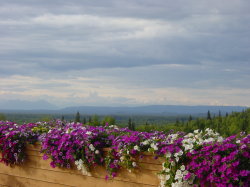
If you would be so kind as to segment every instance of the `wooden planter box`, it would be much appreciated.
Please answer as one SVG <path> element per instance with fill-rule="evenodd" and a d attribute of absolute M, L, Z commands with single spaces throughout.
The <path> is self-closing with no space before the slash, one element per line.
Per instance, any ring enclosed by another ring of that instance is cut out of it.
<path fill-rule="evenodd" d="M 92 176 L 83 175 L 80 171 L 71 169 L 51 168 L 50 165 L 50 160 L 46 160 L 46 161 L 42 159 L 42 154 L 39 153 L 40 145 L 28 145 L 27 150 L 27 160 L 23 166 L 17 166 L 11 167 L 4 164 L 0 162 L 0 186 L 17 187 L 154 187 L 159 186 L 159 180 L 156 174 L 161 170 L 161 166 L 162 160 L 158 159 L 154 159 L 152 155 L 147 155 L 142 159 L 138 159 L 137 163 L 140 169 L 134 171 L 130 174 L 127 170 L 123 170 L 117 174 L 119 175 L 113 179 L 109 180 L 105 180 L 106 172 L 104 167 L 99 166 L 95 168 L 91 171 Z"/>

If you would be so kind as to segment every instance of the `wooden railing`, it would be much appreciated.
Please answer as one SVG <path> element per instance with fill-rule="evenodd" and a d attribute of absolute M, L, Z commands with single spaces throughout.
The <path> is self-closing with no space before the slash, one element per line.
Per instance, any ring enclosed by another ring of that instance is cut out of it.
<path fill-rule="evenodd" d="M 162 159 L 154 159 L 152 155 L 147 154 L 141 159 L 136 160 L 138 165 L 139 165 L 139 169 L 132 172 L 131 173 L 126 170 L 121 170 L 118 174 L 118 176 L 113 179 L 105 180 L 106 172 L 104 167 L 99 166 L 91 170 L 92 176 L 88 176 L 84 175 L 79 171 L 75 169 L 50 168 L 50 160 L 43 160 L 42 155 L 39 151 L 40 149 L 40 145 L 27 145 L 27 161 L 21 166 L 17 166 L 11 167 L 4 164 L 0 162 L 0 186 L 17 187 L 155 187 L 159 185 L 159 180 L 157 176 L 157 172 L 161 171 L 161 167 Z"/>

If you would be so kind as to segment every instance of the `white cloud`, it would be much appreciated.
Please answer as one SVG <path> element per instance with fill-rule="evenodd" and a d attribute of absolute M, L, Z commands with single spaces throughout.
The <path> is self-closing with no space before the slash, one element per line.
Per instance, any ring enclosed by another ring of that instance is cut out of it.
<path fill-rule="evenodd" d="M 240 105 L 249 106 L 250 104 L 244 99 L 250 95 L 250 88 L 241 89 L 243 88 L 217 87 L 216 89 L 206 88 L 193 88 L 192 84 L 188 87 L 160 86 L 153 88 L 142 81 L 128 82 L 121 79 L 111 80 L 117 76 L 112 77 L 100 76 L 98 79 L 95 75 L 94 78 L 84 78 L 83 76 L 75 75 L 77 76 L 65 79 L 61 78 L 55 79 L 49 79 L 45 77 L 41 77 L 13 76 L 5 79 L 1 79 L 0 88 L 1 86 L 0 99 L 5 100 L 17 98 L 27 100 L 45 99 L 58 106 L 87 105 L 117 106 L 124 105 L 130 105 L 130 106 L 150 104 L 176 104 L 197 105 L 202 104 L 215 105 Z"/>

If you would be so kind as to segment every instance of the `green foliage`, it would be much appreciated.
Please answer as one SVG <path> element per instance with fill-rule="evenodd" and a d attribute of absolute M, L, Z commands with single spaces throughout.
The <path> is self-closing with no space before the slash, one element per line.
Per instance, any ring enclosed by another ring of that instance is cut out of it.
<path fill-rule="evenodd" d="M 41 134 L 43 133 L 47 133 L 49 130 L 49 128 L 48 127 L 39 126 L 32 128 L 33 133 L 34 132 L 37 132 Z"/>
<path fill-rule="evenodd" d="M 132 121 L 130 117 L 128 123 L 128 128 L 131 130 L 135 130 L 135 123 L 133 122 Z"/>
<path fill-rule="evenodd" d="M 6 116 L 4 114 L 0 113 L 0 121 L 5 121 L 6 120 Z"/>
<path fill-rule="evenodd" d="M 115 125 L 116 123 L 116 121 L 114 117 L 110 116 L 105 116 L 103 120 L 102 119 L 102 123 L 104 126 L 107 122 L 109 125 Z"/>
<path fill-rule="evenodd" d="M 198 118 L 194 120 L 188 119 L 188 121 L 182 123 L 177 119 L 175 123 L 169 123 L 165 125 L 139 125 L 136 129 L 136 130 L 141 131 L 148 131 L 146 132 L 153 130 L 165 131 L 166 132 L 173 129 L 174 131 L 178 131 L 191 132 L 196 129 L 206 130 L 204 129 L 209 128 L 213 129 L 218 132 L 223 136 L 229 136 L 235 134 L 237 134 L 244 131 L 248 134 L 250 131 L 250 109 L 247 110 L 242 112 L 234 112 L 230 115 L 222 116 L 220 110 L 218 116 L 213 118 L 209 117 L 209 112 L 206 118 Z"/>
<path fill-rule="evenodd" d="M 87 117 L 84 117 L 82 123 L 85 124 L 87 123 L 86 118 Z"/>
<path fill-rule="evenodd" d="M 189 115 L 188 121 L 192 121 L 193 119 L 191 115 Z"/>
<path fill-rule="evenodd" d="M 88 124 L 92 124 L 92 117 L 90 116 L 89 115 Z"/>
<path fill-rule="evenodd" d="M 81 113 L 77 112 L 75 118 L 75 122 L 80 122 L 80 114 Z"/>
<path fill-rule="evenodd" d="M 48 122 L 53 120 L 53 116 L 49 115 L 46 115 L 42 116 L 39 120 L 39 121 Z"/>
<path fill-rule="evenodd" d="M 207 115 L 207 120 L 211 120 L 211 115 L 209 109 Z"/>
<path fill-rule="evenodd" d="M 96 126 L 100 126 L 101 125 L 100 122 L 98 115 L 93 115 L 91 123 L 91 125 Z"/>
<path fill-rule="evenodd" d="M 107 121 L 110 125 L 114 124 L 123 127 L 127 127 L 141 131 L 149 131 L 156 130 L 168 132 L 170 130 L 178 131 L 191 132 L 196 129 L 203 129 L 210 128 L 215 130 L 219 132 L 222 136 L 227 136 L 238 133 L 244 131 L 249 134 L 250 130 L 250 109 L 240 112 L 234 112 L 230 114 L 223 115 L 220 111 L 215 115 L 214 113 L 206 114 L 202 116 L 181 115 L 175 116 L 162 116 L 142 115 L 128 116 L 124 115 L 104 116 L 99 116 L 95 115 L 93 116 L 87 115 L 83 118 L 81 122 L 88 125 L 94 125 L 96 126 L 105 124 Z M 63 115 L 59 114 L 26 114 L 7 113 L 3 114 L 0 114 L 0 120 L 6 120 L 14 121 L 17 123 L 25 123 L 41 121 L 49 121 L 53 119 L 61 119 Z M 64 120 L 69 121 L 74 121 L 76 117 L 76 114 L 63 114 Z M 132 122 L 131 117 L 133 120 Z"/>

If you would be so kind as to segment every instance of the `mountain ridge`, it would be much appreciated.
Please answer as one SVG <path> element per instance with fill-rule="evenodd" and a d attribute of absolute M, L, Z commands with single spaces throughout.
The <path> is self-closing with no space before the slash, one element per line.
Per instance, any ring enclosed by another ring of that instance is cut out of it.
<path fill-rule="evenodd" d="M 246 109 L 249 107 L 239 106 L 223 106 L 201 105 L 192 106 L 186 105 L 145 105 L 147 106 L 121 107 L 109 107 L 101 106 L 103 107 L 91 106 L 79 106 L 67 107 L 63 109 L 60 110 L 63 112 L 78 112 L 88 114 L 101 114 L 105 115 L 110 114 L 141 114 L 146 115 L 155 114 L 163 115 L 184 114 L 203 114 L 208 112 L 208 110 L 212 113 L 217 113 L 220 111 L 222 114 L 234 112 L 238 112 Z"/>
<path fill-rule="evenodd" d="M 134 106 L 119 106 L 121 107 L 113 106 L 74 106 L 62 108 L 59 108 L 53 105 L 48 102 L 44 102 L 43 108 L 35 108 L 31 109 L 28 107 L 11 108 L 9 107 L 3 108 L 4 106 L 0 104 L 0 112 L 15 113 L 30 113 L 59 114 L 67 114 L 79 112 L 83 114 L 91 115 L 95 114 L 100 115 L 158 115 L 162 116 L 179 115 L 183 114 L 185 115 L 204 114 L 208 112 L 208 109 L 212 114 L 216 114 L 220 111 L 222 115 L 226 113 L 239 112 L 248 108 L 244 106 L 227 106 L 205 105 L 193 105 L 195 106 L 187 105 L 156 105 Z M 49 110 L 45 108 L 46 105 L 50 106 Z M 40 101 L 40 103 L 42 102 L 44 101 Z M 36 105 L 31 105 L 34 106 Z"/>

